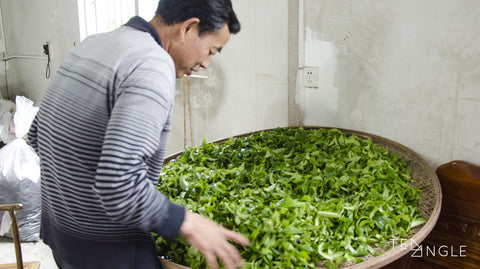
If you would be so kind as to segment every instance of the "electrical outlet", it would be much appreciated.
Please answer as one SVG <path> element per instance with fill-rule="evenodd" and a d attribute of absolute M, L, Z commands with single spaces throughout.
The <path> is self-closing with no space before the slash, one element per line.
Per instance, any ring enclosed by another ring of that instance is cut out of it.
<path fill-rule="evenodd" d="M 307 88 L 319 88 L 319 68 L 317 67 L 304 67 L 303 70 L 304 78 L 303 83 L 304 81 L 304 87 Z"/>

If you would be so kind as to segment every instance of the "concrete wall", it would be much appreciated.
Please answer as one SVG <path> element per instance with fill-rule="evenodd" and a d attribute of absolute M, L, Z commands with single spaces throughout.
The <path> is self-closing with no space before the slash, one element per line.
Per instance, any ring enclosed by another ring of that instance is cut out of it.
<path fill-rule="evenodd" d="M 242 26 L 241 33 L 233 35 L 220 55 L 213 55 L 211 65 L 206 73 L 209 79 L 189 78 L 177 80 L 177 91 L 175 107 L 173 132 L 169 144 L 169 152 L 173 152 L 186 146 L 197 145 L 205 139 L 210 141 L 257 130 L 288 125 L 288 0 L 234 0 L 232 2 Z"/>
<path fill-rule="evenodd" d="M 49 81 L 46 77 L 47 60 L 43 52 L 43 45 L 49 41 L 51 56 L 50 71 L 52 76 L 62 61 L 68 53 L 79 40 L 79 34 L 77 4 L 76 0 L 1 0 L 5 33 L 5 38 L 2 37 L 2 51 L 9 56 L 22 56 L 22 58 L 13 58 L 2 62 L 0 70 L 0 90 L 4 98 L 14 99 L 15 95 L 23 95 L 38 103 L 41 99 Z M 8 93 L 5 81 L 5 73 L 8 83 Z M 29 58 L 23 58 L 23 56 L 34 56 Z M 6 42 L 6 50 L 4 45 Z M 5 72 L 5 64 L 7 68 Z"/>
<path fill-rule="evenodd" d="M 304 0 L 304 45 L 299 47 L 304 50 L 305 65 L 318 66 L 320 70 L 320 88 L 308 89 L 297 83 L 295 103 L 301 107 L 300 122 L 305 125 L 333 126 L 369 132 L 394 140 L 412 149 L 421 155 L 433 166 L 456 159 L 461 159 L 480 164 L 480 53 L 480 38 L 478 31 L 480 24 L 480 6 L 476 0 L 443 1 L 431 0 L 416 1 L 412 0 L 397 1 L 372 0 L 368 1 L 326 0 Z"/>
<path fill-rule="evenodd" d="M 182 150 L 185 146 L 199 145 L 204 139 L 210 141 L 256 130 L 288 125 L 288 87 L 287 83 L 288 65 L 288 0 L 232 0 L 233 4 L 243 28 L 239 34 L 232 37 L 220 54 L 213 57 L 206 79 L 190 78 L 177 80 L 177 87 L 173 128 L 169 141 L 168 154 Z M 51 43 L 53 54 L 51 72 L 52 76 L 68 53 L 79 39 L 77 0 L 0 0 L 3 8 L 8 54 L 42 55 L 43 51 L 42 45 L 47 41 Z M 6 62 L 9 94 L 11 100 L 16 95 L 24 95 L 39 104 L 49 81 L 45 76 L 46 59 L 14 59 Z M 0 88 L 6 98 L 6 90 L 2 68 L 0 68 Z"/>
<path fill-rule="evenodd" d="M 480 119 L 480 38 L 478 34 L 480 7 L 475 0 L 449 1 L 445 0 L 401 1 L 370 0 L 360 1 L 334 0 L 233 0 L 233 4 L 242 23 L 243 28 L 240 34 L 233 36 L 221 55 L 214 56 L 206 79 L 192 78 L 178 80 L 173 129 L 168 151 L 172 153 L 181 150 L 186 146 L 197 145 L 205 138 L 209 141 L 255 130 L 290 125 L 311 125 L 340 127 L 368 132 L 391 139 L 409 147 L 420 154 L 434 167 L 457 158 L 480 164 Z M 42 45 L 49 40 L 52 48 L 52 74 L 79 38 L 76 0 L 0 0 L 3 6 L 8 54 L 42 55 Z M 22 94 L 39 103 L 49 80 L 45 78 L 46 60 L 13 59 L 6 62 L 9 95 Z M 320 87 L 316 89 L 304 88 L 299 65 L 318 66 L 320 71 Z M 2 95 L 6 95 L 4 74 L 5 62 L 0 65 L 0 88 Z"/>

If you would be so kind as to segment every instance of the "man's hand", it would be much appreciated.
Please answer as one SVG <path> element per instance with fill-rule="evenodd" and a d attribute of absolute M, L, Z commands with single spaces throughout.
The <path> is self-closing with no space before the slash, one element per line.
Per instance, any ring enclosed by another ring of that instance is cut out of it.
<path fill-rule="evenodd" d="M 180 233 L 186 240 L 189 244 L 197 248 L 202 255 L 206 258 L 209 268 L 214 269 L 218 268 L 217 257 L 220 259 L 227 268 L 232 269 L 242 266 L 242 259 L 238 250 L 233 245 L 228 242 L 228 239 L 233 240 L 242 245 L 249 245 L 249 240 L 240 234 L 222 227 L 218 224 L 202 216 L 193 213 L 187 210 L 186 212 L 184 221 L 180 229 Z"/>

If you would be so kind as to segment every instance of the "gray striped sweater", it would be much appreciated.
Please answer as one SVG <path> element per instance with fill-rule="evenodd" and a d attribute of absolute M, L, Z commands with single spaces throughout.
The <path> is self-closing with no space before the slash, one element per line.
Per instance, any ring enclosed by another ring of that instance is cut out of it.
<path fill-rule="evenodd" d="M 156 32 L 151 32 L 152 28 L 141 30 L 128 26 L 123 26 L 114 31 L 88 37 L 74 49 L 57 71 L 44 96 L 38 113 L 29 132 L 29 142 L 40 156 L 42 193 L 42 237 L 46 242 L 56 240 L 52 230 L 78 238 L 99 241 L 122 241 L 140 238 L 154 232 L 167 238 L 176 236 L 184 217 L 184 208 L 173 203 L 156 188 L 163 162 L 170 125 L 175 86 L 175 71 L 173 60 L 163 48 Z"/>

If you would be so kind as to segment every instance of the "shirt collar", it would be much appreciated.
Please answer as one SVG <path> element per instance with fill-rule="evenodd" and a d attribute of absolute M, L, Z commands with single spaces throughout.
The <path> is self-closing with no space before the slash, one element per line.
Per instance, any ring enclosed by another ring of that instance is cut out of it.
<path fill-rule="evenodd" d="M 133 16 L 125 25 L 125 26 L 129 26 L 144 32 L 150 33 L 150 34 L 158 44 L 162 47 L 163 47 L 159 34 L 151 24 L 139 16 Z"/>

